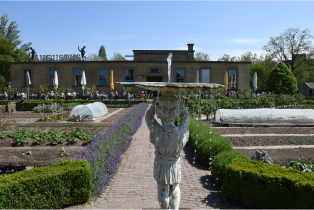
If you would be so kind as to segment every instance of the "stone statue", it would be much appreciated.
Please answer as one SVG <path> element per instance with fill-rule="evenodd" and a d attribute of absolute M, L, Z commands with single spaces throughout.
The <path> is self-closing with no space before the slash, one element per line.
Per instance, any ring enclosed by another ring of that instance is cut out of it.
<path fill-rule="evenodd" d="M 172 82 L 171 81 L 171 67 L 172 57 L 172 53 L 170 53 L 167 59 L 168 65 L 168 83 Z"/>
<path fill-rule="evenodd" d="M 31 47 L 30 46 L 31 52 L 29 54 L 29 61 L 32 61 L 30 62 L 34 61 L 35 54 L 36 54 L 35 50 Z M 31 56 L 31 57 L 30 58 L 30 56 Z"/>
<path fill-rule="evenodd" d="M 79 47 L 78 45 L 78 49 L 81 53 L 82 60 L 84 60 L 84 57 L 86 61 L 85 53 L 85 49 L 86 47 L 84 44 L 83 49 L 82 47 L 80 51 Z"/>
<path fill-rule="evenodd" d="M 146 122 L 150 130 L 150 141 L 155 147 L 154 173 L 154 177 L 157 182 L 158 197 L 161 209 L 179 209 L 180 195 L 181 195 L 179 185 L 181 181 L 181 161 L 180 156 L 183 148 L 187 142 L 189 137 L 189 113 L 187 109 L 183 104 L 179 97 L 170 98 L 166 97 L 159 97 L 158 101 L 154 100 L 152 105 L 146 114 Z M 157 116 L 161 118 L 162 126 L 153 118 L 156 111 Z M 180 116 L 181 118 L 177 127 L 173 122 Z"/>
<path fill-rule="evenodd" d="M 272 164 L 273 162 L 269 155 L 265 152 L 267 151 L 261 150 L 256 150 L 256 154 L 250 158 L 252 159 L 250 160 L 255 160 L 262 161 L 266 163 Z"/>

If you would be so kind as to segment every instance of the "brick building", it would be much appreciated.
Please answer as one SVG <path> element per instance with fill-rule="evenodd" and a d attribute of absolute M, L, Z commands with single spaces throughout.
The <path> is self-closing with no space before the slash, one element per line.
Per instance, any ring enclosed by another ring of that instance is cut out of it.
<path fill-rule="evenodd" d="M 168 69 L 167 58 L 169 53 L 172 53 L 171 78 L 171 82 L 195 82 L 196 71 L 199 71 L 199 81 L 205 83 L 213 83 L 224 84 L 224 73 L 228 70 L 229 78 L 229 90 L 240 90 L 249 89 L 250 66 L 250 62 L 233 62 L 211 61 L 194 61 L 194 55 L 193 44 L 188 44 L 188 50 L 133 50 L 134 60 L 130 61 L 68 61 L 58 62 L 51 59 L 46 59 L 46 61 L 32 62 L 11 62 L 11 81 L 12 87 L 17 88 L 19 92 L 26 88 L 26 72 L 29 71 L 31 78 L 31 82 L 30 93 L 36 94 L 40 89 L 40 85 L 45 85 L 49 84 L 49 89 L 53 91 L 53 80 L 54 72 L 57 71 L 58 75 L 59 86 L 62 86 L 66 88 L 70 87 L 74 90 L 81 93 L 82 91 L 80 83 L 83 69 L 85 71 L 87 87 L 91 87 L 94 84 L 99 92 L 109 92 L 110 84 L 110 73 L 113 69 L 115 82 L 168 82 Z M 121 85 L 115 84 L 115 90 L 121 93 L 123 90 Z M 134 92 L 138 91 L 138 88 L 134 87 Z"/>

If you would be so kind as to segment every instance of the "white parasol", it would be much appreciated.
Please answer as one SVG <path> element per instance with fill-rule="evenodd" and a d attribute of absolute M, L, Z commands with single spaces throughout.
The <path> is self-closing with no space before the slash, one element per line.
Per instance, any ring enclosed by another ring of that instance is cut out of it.
<path fill-rule="evenodd" d="M 57 71 L 55 71 L 54 74 L 54 78 L 53 83 L 55 91 L 55 94 L 57 94 L 57 89 L 59 84 L 58 83 L 58 78 Z"/>
<path fill-rule="evenodd" d="M 254 91 L 258 90 L 257 89 L 257 72 L 254 73 L 254 78 L 253 83 Z"/>
<path fill-rule="evenodd" d="M 83 69 L 82 75 L 81 82 L 83 93 L 84 96 L 84 91 L 86 83 L 85 71 Z"/>
<path fill-rule="evenodd" d="M 29 99 L 29 86 L 31 85 L 31 81 L 29 73 L 29 71 L 27 71 L 26 74 L 26 84 L 28 92 L 27 95 L 27 99 Z"/>

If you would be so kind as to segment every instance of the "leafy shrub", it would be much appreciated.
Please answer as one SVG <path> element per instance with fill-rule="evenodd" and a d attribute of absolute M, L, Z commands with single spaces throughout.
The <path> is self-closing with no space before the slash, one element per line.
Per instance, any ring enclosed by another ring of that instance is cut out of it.
<path fill-rule="evenodd" d="M 190 119 L 190 123 L 189 127 L 190 137 L 189 141 L 194 152 L 196 149 L 196 158 L 204 165 L 208 166 L 210 158 L 213 158 L 220 153 L 224 151 L 227 151 L 232 150 L 232 146 L 231 146 L 230 142 L 223 138 L 217 133 L 212 131 L 206 126 L 191 117 Z"/>
<path fill-rule="evenodd" d="M 47 104 L 43 104 L 39 105 L 32 110 L 36 113 L 52 113 L 61 112 L 63 110 L 62 106 L 59 106 L 61 105 L 54 103 L 53 103 L 46 105 Z"/>
<path fill-rule="evenodd" d="M 250 160 L 244 154 L 235 150 L 227 150 L 229 151 L 224 151 L 218 154 L 212 161 L 212 174 L 215 181 L 219 186 L 221 186 L 225 177 L 224 170 L 225 172 L 225 166 L 231 163 L 236 157 L 241 159 Z"/>
<path fill-rule="evenodd" d="M 29 140 L 27 138 L 31 136 L 31 132 L 29 131 L 25 128 L 24 129 L 17 131 L 19 132 L 13 133 L 9 133 L 6 135 L 13 139 L 13 144 L 16 146 L 26 146 L 24 145 L 28 144 Z"/>
<path fill-rule="evenodd" d="M 88 144 L 82 152 L 75 156 L 75 160 L 82 159 L 87 160 L 91 170 L 93 178 L 92 179 L 93 184 L 92 191 L 92 197 L 103 193 L 106 188 L 106 186 L 113 176 L 117 168 L 118 164 L 121 160 L 121 156 L 124 151 L 128 148 L 131 143 L 132 138 L 131 135 L 133 135 L 142 123 L 142 119 L 149 104 L 145 103 L 141 103 L 136 106 L 129 112 L 125 116 L 118 120 L 118 122 L 107 130 L 99 135 L 95 135 L 92 140 L 90 144 Z"/>
<path fill-rule="evenodd" d="M 302 156 L 298 159 L 300 160 L 291 161 L 289 166 L 286 167 L 289 168 L 293 168 L 303 172 L 309 173 L 313 173 L 314 175 L 314 164 L 312 164 L 312 160 L 313 159 L 309 158 L 305 160 L 303 156 Z"/>
<path fill-rule="evenodd" d="M 65 112 L 67 113 L 63 113 L 47 117 L 43 118 L 41 118 L 37 121 L 54 121 L 68 119 L 70 114 L 70 112 Z"/>

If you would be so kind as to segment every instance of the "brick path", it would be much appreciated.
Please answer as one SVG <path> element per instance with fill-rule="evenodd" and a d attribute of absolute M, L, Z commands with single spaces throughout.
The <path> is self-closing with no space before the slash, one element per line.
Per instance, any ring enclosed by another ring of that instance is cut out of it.
<path fill-rule="evenodd" d="M 66 208 L 93 209 L 127 209 L 160 208 L 157 198 L 157 184 L 153 176 L 154 147 L 149 140 L 149 132 L 144 118 L 142 124 L 133 137 L 132 143 L 127 151 L 122 155 L 122 159 L 117 172 L 104 193 L 92 204 L 77 205 Z M 217 208 L 239 209 L 239 207 L 229 204 L 220 196 L 219 189 L 213 186 L 214 183 L 210 181 L 210 171 L 197 162 L 193 165 L 193 153 L 188 143 L 185 147 L 181 157 L 182 171 L 182 181 L 180 185 L 181 195 L 180 208 L 204 209 Z M 210 185 L 205 185 L 206 181 Z"/>

